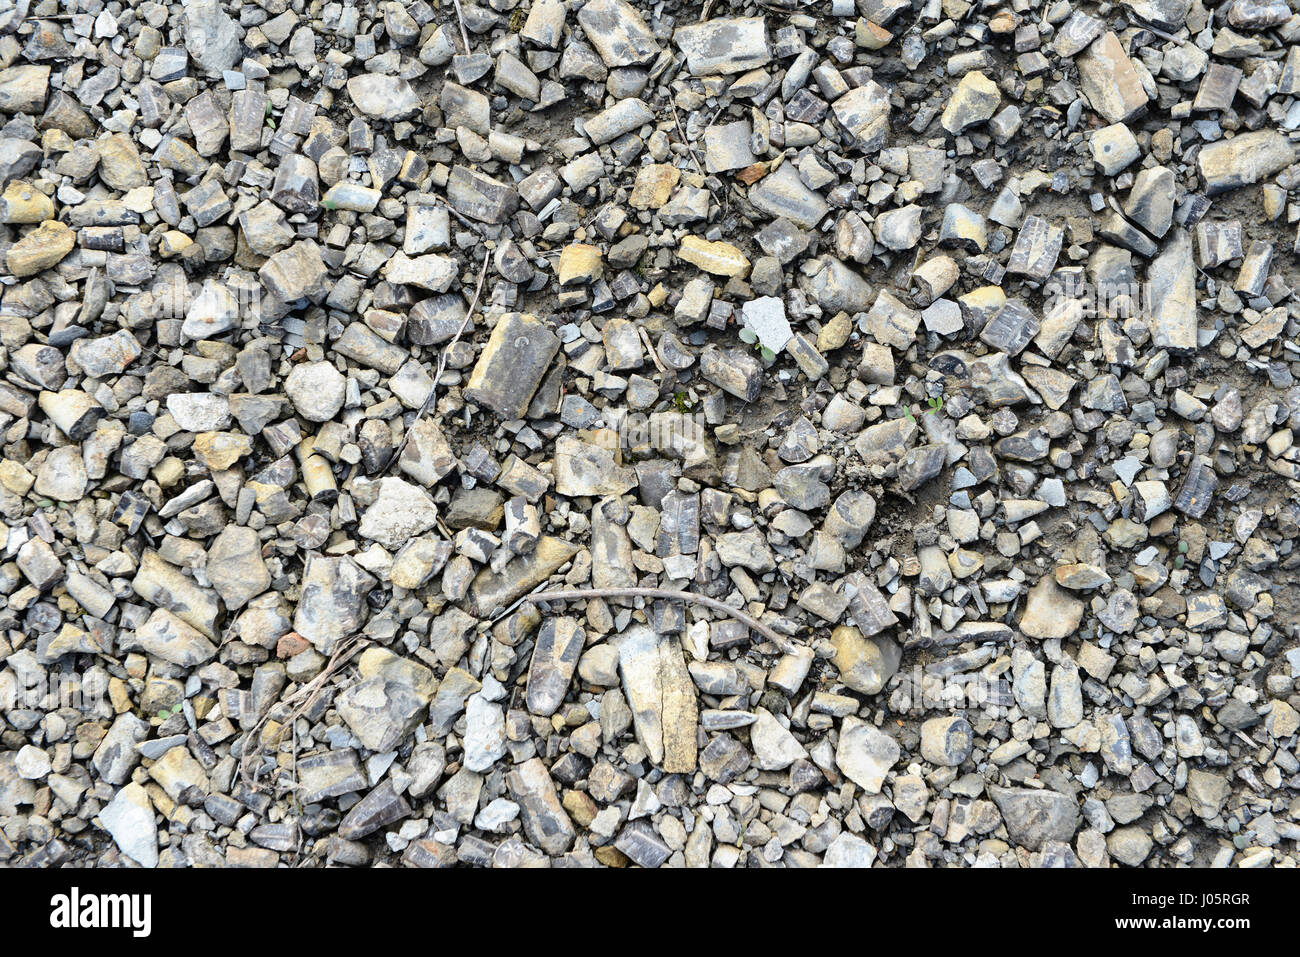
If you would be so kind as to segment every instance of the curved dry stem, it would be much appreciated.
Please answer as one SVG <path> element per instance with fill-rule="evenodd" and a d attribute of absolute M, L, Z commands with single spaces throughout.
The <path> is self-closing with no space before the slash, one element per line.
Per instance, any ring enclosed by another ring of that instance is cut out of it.
<path fill-rule="evenodd" d="M 714 598 L 690 592 L 669 589 L 634 587 L 620 588 L 567 589 L 540 592 L 524 596 L 519 603 L 533 604 L 546 601 L 576 600 L 595 598 L 636 597 L 676 600 L 702 605 L 739 621 L 785 650 L 791 643 L 789 638 L 781 635 L 748 614 Z"/>
<path fill-rule="evenodd" d="M 403 454 L 415 426 L 437 401 L 437 389 L 446 366 L 449 349 L 457 343 L 471 321 L 480 299 L 490 258 L 485 254 L 484 259 L 473 298 L 461 324 L 453 338 L 443 347 L 429 392 L 398 446 L 381 470 L 380 475 L 386 475 Z"/>
<path fill-rule="evenodd" d="M 308 711 L 324 690 L 327 682 L 370 640 L 359 634 L 342 640 L 324 669 L 313 679 L 282 701 L 276 703 L 292 707 L 284 726 L 293 728 L 298 718 Z M 253 778 L 248 767 L 250 759 L 260 754 L 262 750 L 259 741 L 260 732 L 271 716 L 273 705 L 255 724 L 243 738 L 239 763 L 239 774 L 243 783 L 255 790 L 266 790 L 264 786 Z M 294 759 L 296 776 L 296 735 L 294 741 Z"/>

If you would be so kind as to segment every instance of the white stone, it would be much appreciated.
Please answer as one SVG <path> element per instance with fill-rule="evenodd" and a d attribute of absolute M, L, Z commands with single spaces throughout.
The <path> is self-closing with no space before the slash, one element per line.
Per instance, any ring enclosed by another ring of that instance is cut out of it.
<path fill-rule="evenodd" d="M 745 327 L 754 332 L 762 346 L 774 353 L 779 353 L 794 335 L 787 319 L 784 304 L 780 298 L 768 296 L 748 301 L 742 308 L 742 319 Z"/>
<path fill-rule="evenodd" d="M 122 853 L 144 867 L 152 868 L 158 865 L 157 835 L 152 804 L 146 791 L 141 785 L 132 782 L 121 788 L 111 802 L 100 811 L 99 820 L 103 828 L 110 834 Z"/>

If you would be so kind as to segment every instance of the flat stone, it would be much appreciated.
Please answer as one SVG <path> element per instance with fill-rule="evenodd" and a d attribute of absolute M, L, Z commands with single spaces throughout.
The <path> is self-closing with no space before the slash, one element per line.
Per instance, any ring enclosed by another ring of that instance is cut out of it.
<path fill-rule="evenodd" d="M 886 145 L 889 132 L 890 103 L 888 92 L 876 82 L 870 80 L 863 84 L 850 90 L 832 103 L 832 111 L 840 124 L 850 135 L 856 148 L 865 153 L 875 153 Z"/>
<path fill-rule="evenodd" d="M 869 794 L 880 794 L 890 771 L 900 758 L 901 750 L 897 742 L 893 737 L 853 716 L 844 717 L 839 734 L 839 739 L 835 755 L 835 764 L 847 777 Z"/>
<path fill-rule="evenodd" d="M 1039 850 L 1046 841 L 1072 841 L 1078 824 L 1079 813 L 1075 802 L 1065 794 L 1045 789 L 990 787 L 989 794 L 1000 810 L 1009 835 L 1014 842 L 1032 851 Z"/>
<path fill-rule="evenodd" d="M 745 402 L 751 402 L 757 399 L 762 387 L 762 366 L 752 352 L 737 350 L 723 350 L 716 348 L 705 349 L 700 358 L 701 373 L 704 378 Z"/>
<path fill-rule="evenodd" d="M 887 638 L 867 638 L 857 627 L 841 626 L 833 630 L 830 640 L 836 651 L 832 661 L 839 673 L 839 680 L 850 688 L 863 694 L 875 695 L 880 693 L 890 678 L 897 672 L 902 658 L 901 651 L 895 642 Z"/>
<path fill-rule="evenodd" d="M 674 33 L 674 40 L 686 58 L 688 71 L 695 76 L 742 73 L 767 64 L 771 58 L 764 17 L 731 19 L 715 18 L 702 22 L 679 26 Z"/>
<path fill-rule="evenodd" d="M 380 481 L 378 495 L 362 516 L 357 530 L 361 536 L 378 542 L 388 548 L 395 548 L 432 527 L 437 519 L 437 508 L 425 490 L 396 477 L 386 477 Z"/>
<path fill-rule="evenodd" d="M 122 853 L 143 867 L 153 868 L 158 865 L 159 857 L 153 805 L 145 788 L 132 781 L 120 789 L 111 801 L 100 810 L 98 817 L 100 823 L 113 839 Z"/>
<path fill-rule="evenodd" d="M 746 303 L 742 308 L 742 319 L 745 326 L 753 332 L 762 346 L 777 354 L 783 350 L 793 334 L 785 313 L 785 306 L 781 299 L 774 297 L 761 297 Z"/>
<path fill-rule="evenodd" d="M 325 422 L 331 420 L 343 406 L 346 392 L 346 380 L 330 362 L 322 362 L 296 364 L 284 381 L 285 391 L 298 413 L 310 422 Z"/>
<path fill-rule="evenodd" d="M 260 537 L 254 529 L 238 526 L 229 526 L 216 536 L 208 551 L 206 575 L 228 609 L 240 608 L 271 586 L 271 576 L 262 557 L 262 545 Z"/>
<path fill-rule="evenodd" d="M 554 714 L 563 702 L 586 640 L 586 635 L 576 620 L 571 618 L 549 618 L 539 630 L 528 673 L 526 704 L 531 713 L 545 717 Z"/>
<path fill-rule="evenodd" d="M 750 268 L 750 262 L 740 250 L 732 244 L 722 241 L 710 242 L 689 234 L 682 239 L 678 252 L 679 258 L 711 274 L 725 276 L 746 276 Z"/>
<path fill-rule="evenodd" d="M 1146 272 L 1153 302 L 1150 323 L 1153 343 L 1159 348 L 1186 351 L 1194 350 L 1197 345 L 1197 303 L 1195 283 L 1195 264 L 1193 260 L 1191 239 L 1187 231 L 1179 229 L 1166 242 L 1160 255 L 1152 261 Z"/>
<path fill-rule="evenodd" d="M 455 166 L 450 174 L 447 185 L 447 199 L 454 209 L 470 219 L 489 224 L 501 224 L 518 209 L 520 198 L 516 189 L 488 176 L 462 166 Z"/>
<path fill-rule="evenodd" d="M 669 774 L 694 772 L 697 764 L 696 727 L 698 716 L 695 688 L 683 660 L 679 642 L 671 636 L 659 636 L 647 626 L 634 625 L 616 641 L 624 693 L 631 708 L 638 741 L 645 747 L 651 762 Z"/>
<path fill-rule="evenodd" d="M 995 83 L 979 71 L 971 71 L 963 76 L 952 93 L 941 117 L 941 124 L 950 134 L 958 135 L 970 127 L 991 119 L 997 111 L 1001 101 L 1000 93 Z"/>
<path fill-rule="evenodd" d="M 1117 36 L 1108 31 L 1097 39 L 1075 61 L 1078 68 L 1082 90 L 1092 108 L 1109 123 L 1123 122 L 1134 118 L 1146 107 L 1148 99 L 1139 77 Z"/>
<path fill-rule="evenodd" d="M 806 229 L 815 228 L 830 209 L 826 201 L 802 182 L 793 164 L 784 164 L 749 190 L 749 201 L 757 209 L 774 218 L 784 218 Z"/>
<path fill-rule="evenodd" d="M 1262 130 L 1251 133 L 1246 133 L 1203 146 L 1197 156 L 1197 169 L 1205 183 L 1207 194 L 1213 195 L 1261 182 L 1296 161 L 1295 147 L 1286 136 L 1275 130 Z"/>
<path fill-rule="evenodd" d="M 552 536 L 542 536 L 533 551 L 512 560 L 498 573 L 489 567 L 482 569 L 474 579 L 470 588 L 470 608 L 472 613 L 480 616 L 489 615 L 497 608 L 505 608 L 518 598 L 546 580 L 560 567 L 571 559 L 578 550 L 576 546 Z"/>
<path fill-rule="evenodd" d="M 195 667 L 216 657 L 217 649 L 205 636 L 175 615 L 163 608 L 156 608 L 146 622 L 136 630 L 135 639 L 147 652 L 173 664 L 188 668 Z"/>
<path fill-rule="evenodd" d="M 657 56 L 660 49 L 652 33 L 638 11 L 624 0 L 591 0 L 578 11 L 577 18 L 588 40 L 596 50 L 606 66 L 611 68 L 646 64 Z"/>
<path fill-rule="evenodd" d="M 760 769 L 772 771 L 785 769 L 796 761 L 807 757 L 807 752 L 790 731 L 785 727 L 766 709 L 758 708 L 755 713 L 757 718 L 750 728 L 750 739 L 755 757 L 755 765 Z"/>
<path fill-rule="evenodd" d="M 391 122 L 409 118 L 418 113 L 421 107 L 419 98 L 407 81 L 395 76 L 373 73 L 367 73 L 352 77 L 347 82 L 347 91 L 354 105 L 364 114 L 370 117 Z"/>
<path fill-rule="evenodd" d="M 18 278 L 33 276 L 59 263 L 71 252 L 76 243 L 76 233 L 66 225 L 55 220 L 48 220 L 25 234 L 9 248 L 6 258 L 8 271 Z"/>
<path fill-rule="evenodd" d="M 1020 630 L 1030 637 L 1042 639 L 1063 639 L 1075 634 L 1081 622 L 1085 604 L 1057 585 L 1054 575 L 1044 575 L 1029 592 L 1025 611 L 1019 623 Z"/>
<path fill-rule="evenodd" d="M 508 313 L 499 319 L 467 382 L 464 394 L 468 400 L 495 413 L 504 420 L 522 418 L 560 346 L 560 340 L 546 325 L 533 316 L 519 313 Z"/>
<path fill-rule="evenodd" d="M 970 756 L 974 741 L 974 732 L 967 719 L 957 716 L 930 719 L 922 724 L 920 747 L 922 757 L 933 764 L 949 767 L 958 767 Z"/>
<path fill-rule="evenodd" d="M 1007 266 L 1007 274 L 1022 275 L 1038 281 L 1045 281 L 1055 268 L 1064 239 L 1064 230 L 1037 216 L 1028 216 L 1021 227 Z"/>
<path fill-rule="evenodd" d="M 368 616 L 369 609 L 365 602 L 366 596 L 377 583 L 376 579 L 349 558 L 312 555 L 308 559 L 302 578 L 301 595 L 293 621 L 293 628 L 323 654 L 329 654 L 337 642 L 358 632 Z"/>

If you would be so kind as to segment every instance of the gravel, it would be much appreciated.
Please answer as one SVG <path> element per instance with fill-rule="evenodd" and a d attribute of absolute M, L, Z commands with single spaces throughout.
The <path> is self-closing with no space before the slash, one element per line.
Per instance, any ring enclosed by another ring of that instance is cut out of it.
<path fill-rule="evenodd" d="M 12 3 L 0 20 L 0 864 L 20 865 L 808 867 L 1295 866 L 1300 863 L 1300 551 L 1300 302 L 1296 298 L 1300 173 L 1300 14 L 1260 0 L 993 4 L 597 0 L 269 3 Z"/>

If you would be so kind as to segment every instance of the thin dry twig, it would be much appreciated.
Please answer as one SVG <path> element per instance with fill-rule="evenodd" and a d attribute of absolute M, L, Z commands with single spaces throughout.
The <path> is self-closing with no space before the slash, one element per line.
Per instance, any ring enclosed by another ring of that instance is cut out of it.
<path fill-rule="evenodd" d="M 566 589 L 533 593 L 525 596 L 515 604 L 535 604 L 548 601 L 558 601 L 600 598 L 635 597 L 675 600 L 702 605 L 739 621 L 785 650 L 795 645 L 790 638 L 781 635 L 748 614 L 711 597 L 689 592 L 670 589 L 628 587 L 619 588 Z M 513 606 L 499 617 L 503 617 L 513 610 Z"/>
<path fill-rule="evenodd" d="M 642 342 L 647 350 L 653 363 L 661 374 L 665 374 L 667 372 L 666 368 L 661 361 L 653 344 L 647 332 L 644 327 L 638 325 L 637 330 Z"/>
<path fill-rule="evenodd" d="M 430 194 L 435 203 L 442 206 L 463 225 L 482 236 L 484 235 L 482 226 L 471 220 L 453 206 L 450 202 L 440 195 L 434 194 Z"/>
<path fill-rule="evenodd" d="M 446 365 L 450 348 L 459 340 L 470 322 L 479 303 L 485 280 L 489 262 L 489 255 L 485 252 L 484 259 L 473 298 L 462 322 L 455 335 L 442 349 L 437 369 L 428 394 L 417 413 L 410 427 L 406 431 L 398 447 L 385 465 L 380 474 L 385 475 L 400 458 L 406 447 L 414 427 L 436 402 L 437 388 Z"/>
<path fill-rule="evenodd" d="M 285 724 L 292 729 L 298 719 L 309 710 L 323 692 L 329 681 L 361 648 L 370 643 L 370 639 L 359 633 L 341 641 L 325 667 L 316 677 L 279 703 L 292 708 Z M 250 759 L 261 753 L 261 748 L 257 741 L 262 729 L 270 718 L 273 708 L 268 709 L 243 738 L 239 766 L 240 779 L 248 786 L 256 790 L 265 790 L 264 786 L 255 780 L 249 770 Z M 293 747 L 294 772 L 296 776 L 296 758 L 297 746 L 295 733 Z"/>
<path fill-rule="evenodd" d="M 470 43 L 467 29 L 465 24 L 462 7 L 460 0 L 453 0 L 465 49 L 465 54 L 470 54 Z"/>
<path fill-rule="evenodd" d="M 707 176 L 696 152 L 694 147 L 686 134 L 679 115 L 676 105 L 670 101 L 672 107 L 675 123 L 681 137 L 683 143 L 686 147 L 697 170 L 701 176 Z"/>

